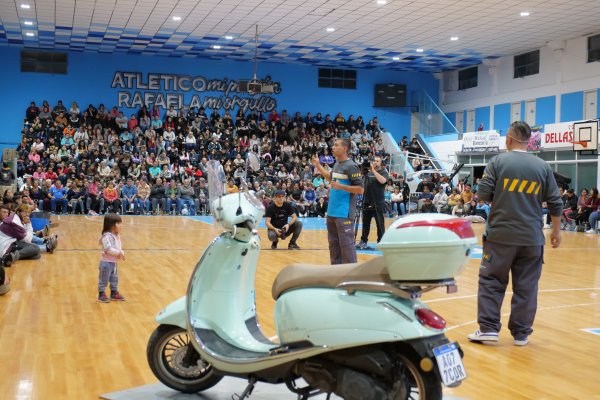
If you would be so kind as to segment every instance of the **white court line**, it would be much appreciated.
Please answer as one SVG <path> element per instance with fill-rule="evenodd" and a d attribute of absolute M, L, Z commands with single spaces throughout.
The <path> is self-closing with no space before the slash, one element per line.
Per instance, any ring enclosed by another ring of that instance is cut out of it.
<path fill-rule="evenodd" d="M 594 305 L 600 305 L 600 302 L 595 302 L 593 303 L 583 303 L 568 305 L 555 306 L 547 307 L 541 307 L 537 309 L 538 312 L 541 311 L 561 309 L 577 307 L 582 307 Z M 448 331 L 461 327 L 477 323 L 477 320 L 470 321 L 448 327 L 447 330 Z M 501 315 L 505 317 L 510 315 L 510 313 L 504 313 Z"/>
<path fill-rule="evenodd" d="M 600 290 L 600 287 L 595 287 L 593 288 L 570 288 L 554 289 L 550 289 L 538 290 L 538 293 L 567 292 L 570 291 L 589 291 Z M 477 293 L 472 295 L 459 296 L 428 300 L 423 302 L 430 303 L 437 302 L 454 300 L 459 299 L 464 299 L 477 297 Z M 513 294 L 513 291 L 506 291 L 505 294 Z"/>
<path fill-rule="evenodd" d="M 185 226 L 173 226 L 165 227 L 165 225 L 160 223 L 151 223 L 137 222 L 134 227 L 139 227 L 143 228 L 147 227 L 154 228 L 167 228 L 170 230 L 189 230 L 189 227 Z M 102 222 L 104 215 L 94 216 L 85 215 L 85 219 L 91 222 Z M 211 224 L 205 224 L 210 226 L 206 228 L 200 228 L 200 230 L 210 230 L 214 229 Z M 142 219 L 146 216 L 137 216 L 134 218 L 138 218 Z M 187 219 L 196 222 L 203 222 L 197 220 Z M 128 217 L 126 216 L 120 215 L 123 217 Z"/>

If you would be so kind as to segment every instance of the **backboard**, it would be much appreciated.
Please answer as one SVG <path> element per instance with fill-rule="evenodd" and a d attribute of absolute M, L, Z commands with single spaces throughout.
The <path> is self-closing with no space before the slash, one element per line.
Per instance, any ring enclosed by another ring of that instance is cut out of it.
<path fill-rule="evenodd" d="M 595 154 L 598 150 L 599 120 L 589 120 L 591 121 L 577 122 L 573 124 L 573 150 L 582 153 Z"/>

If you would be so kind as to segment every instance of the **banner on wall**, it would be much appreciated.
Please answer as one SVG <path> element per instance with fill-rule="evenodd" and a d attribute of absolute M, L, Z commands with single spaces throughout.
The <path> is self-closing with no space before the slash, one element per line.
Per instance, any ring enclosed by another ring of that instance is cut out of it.
<path fill-rule="evenodd" d="M 246 112 L 252 110 L 263 112 L 269 112 L 277 108 L 276 98 L 262 94 L 253 95 L 240 90 L 240 81 L 226 78 L 220 79 L 210 79 L 199 75 L 195 76 L 185 75 L 130 72 L 116 71 L 113 77 L 111 87 L 118 90 L 117 108 L 139 108 L 144 105 L 151 107 L 155 105 L 165 108 L 172 106 L 177 109 L 188 108 L 222 109 L 229 110 L 239 108 Z M 272 85 L 274 94 L 279 94 L 281 90 L 281 84 L 273 81 L 269 75 L 260 81 L 265 85 Z"/>
<path fill-rule="evenodd" d="M 551 124 L 546 124 L 544 127 L 544 131 L 542 135 L 542 149 L 572 149 L 573 145 L 572 143 L 573 139 L 573 124 L 579 121 L 574 121 L 572 122 L 557 123 Z"/>
<path fill-rule="evenodd" d="M 500 144 L 500 134 L 494 130 L 489 130 L 487 131 L 481 131 L 464 133 L 462 143 L 462 153 L 468 153 L 493 152 L 499 152 Z"/>

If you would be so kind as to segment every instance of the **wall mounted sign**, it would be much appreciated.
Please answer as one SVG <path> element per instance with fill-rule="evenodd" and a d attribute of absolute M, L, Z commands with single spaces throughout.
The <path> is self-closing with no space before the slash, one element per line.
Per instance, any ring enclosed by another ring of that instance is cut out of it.
<path fill-rule="evenodd" d="M 151 73 L 130 72 L 116 71 L 113 77 L 111 87 L 118 90 L 117 108 L 138 108 L 144 105 L 149 107 L 156 105 L 166 109 L 173 105 L 176 109 L 187 108 L 224 109 L 229 110 L 240 108 L 245 112 L 252 110 L 263 112 L 269 112 L 277 108 L 277 100 L 272 96 L 261 94 L 252 94 L 240 91 L 240 80 L 224 79 L 210 79 L 200 75 L 194 76 L 186 75 Z M 273 85 L 275 95 L 281 93 L 281 86 L 279 82 L 273 82 L 271 76 L 267 76 L 260 81 L 265 84 Z"/>

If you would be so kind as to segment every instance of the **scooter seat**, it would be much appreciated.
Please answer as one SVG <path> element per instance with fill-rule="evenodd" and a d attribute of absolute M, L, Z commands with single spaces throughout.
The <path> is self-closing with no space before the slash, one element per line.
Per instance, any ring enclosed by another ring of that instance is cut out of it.
<path fill-rule="evenodd" d="M 324 265 L 306 264 L 298 263 L 289 265 L 279 272 L 272 286 L 272 295 L 275 300 L 284 292 L 291 289 L 312 287 L 319 288 L 335 288 L 340 284 L 346 282 L 381 282 L 390 284 L 393 283 L 389 276 L 384 257 L 379 256 L 364 262 L 358 263 L 331 265 Z"/>

